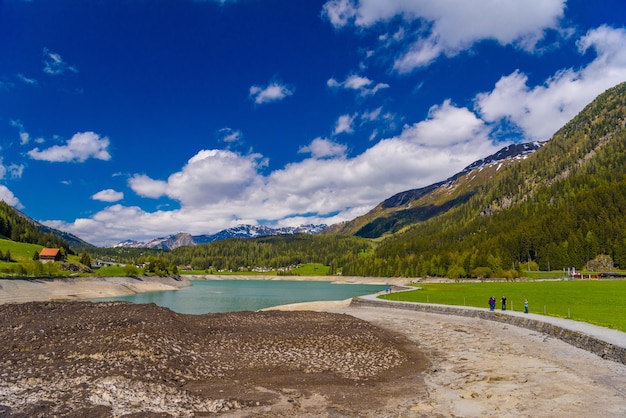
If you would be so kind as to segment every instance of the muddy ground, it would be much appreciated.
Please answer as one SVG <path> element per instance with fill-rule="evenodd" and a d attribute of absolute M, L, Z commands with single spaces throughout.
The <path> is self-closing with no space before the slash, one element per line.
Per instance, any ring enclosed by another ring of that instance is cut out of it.
<path fill-rule="evenodd" d="M 410 389 L 410 396 L 427 397 L 422 374 L 430 365 L 417 347 L 401 334 L 384 330 L 350 315 L 307 311 L 181 315 L 155 305 L 138 305 L 120 302 L 108 303 L 71 302 L 34 302 L 0 305 L 0 416 L 73 416 L 77 417 L 120 416 L 202 416 L 220 413 L 235 416 L 383 416 Z"/>
<path fill-rule="evenodd" d="M 356 308 L 345 303 L 318 303 L 286 307 L 292 311 L 248 312 L 194 316 L 177 314 L 158 306 L 121 303 L 46 302 L 0 305 L 0 416 L 135 417 L 223 416 L 236 417 L 617 417 L 626 416 L 626 366 L 602 358 L 545 335 L 506 324 L 484 320 L 386 308 Z"/>

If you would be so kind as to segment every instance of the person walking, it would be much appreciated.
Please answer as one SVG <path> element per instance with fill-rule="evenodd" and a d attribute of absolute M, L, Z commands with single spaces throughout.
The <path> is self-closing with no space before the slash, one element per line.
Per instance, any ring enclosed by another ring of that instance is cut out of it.
<path fill-rule="evenodd" d="M 502 296 L 501 300 L 502 310 L 502 311 L 506 311 L 506 308 L 507 300 L 506 296 Z"/>
<path fill-rule="evenodd" d="M 490 311 L 494 311 L 495 309 L 496 300 L 494 296 L 491 296 L 489 300 L 489 303 Z"/>
<path fill-rule="evenodd" d="M 527 299 L 525 299 L 524 304 L 524 313 L 528 314 L 529 310 L 529 303 Z"/>

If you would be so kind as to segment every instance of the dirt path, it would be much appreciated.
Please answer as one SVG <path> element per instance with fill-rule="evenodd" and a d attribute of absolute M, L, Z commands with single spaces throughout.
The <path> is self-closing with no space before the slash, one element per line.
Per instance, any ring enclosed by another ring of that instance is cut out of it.
<path fill-rule="evenodd" d="M 389 308 L 361 308 L 328 306 L 329 311 L 349 314 L 383 328 L 399 332 L 414 341 L 432 363 L 425 375 L 429 396 L 427 400 L 417 398 L 407 401 L 398 412 L 399 416 L 552 417 L 558 416 L 577 417 L 587 416 L 620 417 L 626 416 L 626 366 L 606 360 L 556 339 L 526 329 L 495 322 L 455 316 L 406 311 Z"/>

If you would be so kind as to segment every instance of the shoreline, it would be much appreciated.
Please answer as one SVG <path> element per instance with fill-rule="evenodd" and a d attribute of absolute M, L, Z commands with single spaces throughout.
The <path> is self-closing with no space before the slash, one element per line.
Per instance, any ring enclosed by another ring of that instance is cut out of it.
<path fill-rule="evenodd" d="M 164 291 L 174 291 L 184 287 L 192 286 L 191 280 L 256 280 L 279 281 L 323 281 L 338 284 L 368 284 L 398 286 L 404 286 L 409 279 L 403 278 L 390 278 L 347 276 L 274 276 L 196 275 L 181 275 L 176 278 L 172 277 L 143 276 L 134 278 L 130 277 L 90 277 L 58 278 L 0 279 L 0 304 L 51 301 L 78 301 L 109 297 L 126 296 L 141 293 Z M 321 302 L 304 302 L 314 304 L 325 303 Z"/>
<path fill-rule="evenodd" d="M 268 276 L 228 275 L 181 275 L 176 278 L 170 277 L 143 276 L 134 278 L 128 277 L 90 277 L 60 278 L 0 279 L 0 304 L 55 301 L 84 301 L 100 298 L 126 296 L 142 293 L 179 290 L 180 288 L 192 286 L 192 280 L 213 280 L 217 281 L 234 280 L 293 281 L 322 281 L 337 284 L 364 284 L 398 286 L 405 286 L 409 280 L 405 278 L 391 278 L 348 276 L 280 276 L 276 275 Z M 340 301 L 315 301 L 274 306 L 262 310 L 322 310 L 329 306 L 336 307 L 341 307 L 349 305 L 351 299 Z"/>
<path fill-rule="evenodd" d="M 87 277 L 48 279 L 0 279 L 0 304 L 51 301 L 76 301 L 107 297 L 123 296 L 149 292 L 178 290 L 183 287 L 191 286 L 191 282 L 185 278 L 178 279 L 171 277 L 142 277 L 137 278 L 125 277 Z"/>

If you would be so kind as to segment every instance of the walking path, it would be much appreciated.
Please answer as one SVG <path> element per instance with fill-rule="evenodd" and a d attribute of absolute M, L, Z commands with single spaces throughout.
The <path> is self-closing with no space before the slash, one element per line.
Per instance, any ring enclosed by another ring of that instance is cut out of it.
<path fill-rule="evenodd" d="M 380 306 L 419 311 L 465 316 L 510 323 L 514 325 L 543 332 L 565 341 L 575 346 L 592 352 L 604 358 L 626 364 L 626 333 L 620 331 L 573 320 L 531 313 L 527 314 L 515 311 L 491 311 L 486 308 L 419 303 L 415 302 L 403 302 L 376 298 L 382 293 L 368 295 L 353 299 L 354 306 Z"/>

